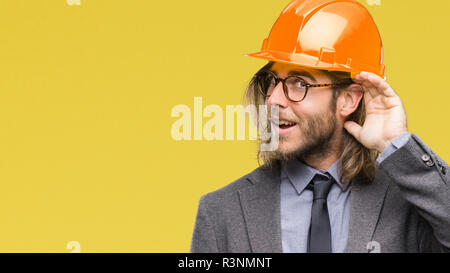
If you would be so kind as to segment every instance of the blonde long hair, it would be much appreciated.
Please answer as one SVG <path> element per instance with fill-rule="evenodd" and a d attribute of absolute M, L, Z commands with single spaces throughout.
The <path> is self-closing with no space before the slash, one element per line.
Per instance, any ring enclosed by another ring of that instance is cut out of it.
<path fill-rule="evenodd" d="M 371 150 L 366 148 L 344 129 L 343 130 L 342 148 L 340 157 L 342 164 L 342 171 L 340 179 L 343 183 L 356 179 L 369 183 L 374 180 L 376 171 L 376 162 L 379 152 L 375 150 Z M 244 96 L 244 105 L 265 105 L 265 98 L 259 92 L 256 81 L 256 75 L 262 70 L 271 68 L 274 62 L 270 62 L 260 69 L 251 79 Z M 274 160 L 275 157 L 273 152 L 263 152 L 258 148 L 257 157 L 258 164 L 261 165 L 261 160 L 265 166 L 271 167 L 277 163 L 279 163 L 278 160 Z M 357 109 L 348 117 L 347 121 L 354 121 L 361 125 L 365 122 L 365 103 L 362 99 Z M 323 71 L 335 82 L 341 79 L 347 79 L 351 76 L 348 72 L 333 71 Z M 336 100 L 339 95 L 346 87 L 333 88 L 333 95 L 332 106 L 336 107 Z M 259 107 L 256 107 L 257 111 L 256 118 L 257 120 L 259 116 Z M 260 121 L 256 120 L 256 124 L 259 125 Z M 263 142 L 260 139 L 260 144 Z"/>

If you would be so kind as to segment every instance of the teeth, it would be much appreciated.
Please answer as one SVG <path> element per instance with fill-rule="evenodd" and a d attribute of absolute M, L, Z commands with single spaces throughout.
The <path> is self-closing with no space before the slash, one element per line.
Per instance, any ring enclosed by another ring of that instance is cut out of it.
<path fill-rule="evenodd" d="M 295 125 L 295 123 L 290 122 L 282 120 L 278 121 L 275 121 L 275 124 L 280 125 L 286 125 L 290 126 L 291 125 Z"/>

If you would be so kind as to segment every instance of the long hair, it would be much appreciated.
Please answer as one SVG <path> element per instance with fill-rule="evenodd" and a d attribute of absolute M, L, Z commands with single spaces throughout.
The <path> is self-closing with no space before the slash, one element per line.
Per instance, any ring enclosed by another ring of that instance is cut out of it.
<path fill-rule="evenodd" d="M 376 172 L 376 160 L 379 154 L 378 151 L 368 149 L 360 143 L 350 134 L 343 128 L 342 150 L 340 152 L 340 157 L 342 165 L 342 170 L 340 179 L 344 184 L 354 179 L 360 180 L 369 183 L 374 180 Z M 265 104 L 265 100 L 258 89 L 256 77 L 261 71 L 271 68 L 274 63 L 271 61 L 259 70 L 251 79 L 244 95 L 244 105 L 254 105 L 256 106 Z M 358 107 L 345 121 L 353 121 L 361 125 L 365 122 L 366 115 L 364 99 L 362 99 Z M 274 152 L 262 152 L 258 147 L 257 158 L 258 164 L 261 165 L 261 160 L 265 166 L 270 167 L 280 162 L 275 160 Z M 338 71 L 322 71 L 334 82 L 341 80 L 350 78 L 350 73 Z M 347 86 L 333 88 L 333 93 L 331 109 L 335 115 L 336 101 L 341 92 L 349 87 Z M 253 117 L 256 119 L 255 123 L 260 129 L 259 112 L 259 107 L 256 107 L 258 113 Z M 270 142 L 270 140 L 259 140 L 260 144 Z M 262 124 L 269 124 L 267 121 Z"/>

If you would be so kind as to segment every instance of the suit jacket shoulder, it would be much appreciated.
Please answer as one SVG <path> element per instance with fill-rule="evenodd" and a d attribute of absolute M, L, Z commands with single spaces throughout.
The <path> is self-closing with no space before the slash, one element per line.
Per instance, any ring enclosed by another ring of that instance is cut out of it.
<path fill-rule="evenodd" d="M 279 172 L 279 165 L 277 165 L 272 168 L 263 165 L 259 167 L 232 182 L 221 188 L 208 193 L 201 197 L 208 203 L 213 202 L 225 202 L 231 197 L 235 195 L 241 190 L 245 189 L 251 186 L 264 187 L 265 183 L 269 183 L 274 181 L 268 178 L 276 176 Z"/>
<path fill-rule="evenodd" d="M 224 252 L 229 253 L 238 252 L 264 252 L 268 251 L 281 252 L 281 243 L 279 231 L 279 197 L 279 165 L 269 168 L 264 165 L 217 190 L 202 196 L 199 203 L 191 246 L 191 252 Z"/>

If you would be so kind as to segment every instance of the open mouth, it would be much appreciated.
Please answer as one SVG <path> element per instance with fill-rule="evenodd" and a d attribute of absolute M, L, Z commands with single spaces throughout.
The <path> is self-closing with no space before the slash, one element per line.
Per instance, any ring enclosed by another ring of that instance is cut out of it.
<path fill-rule="evenodd" d="M 282 120 L 273 120 L 274 125 L 278 126 L 281 129 L 288 129 L 293 127 L 297 124 L 296 123 L 288 121 Z"/>
<path fill-rule="evenodd" d="M 283 129 L 287 129 L 292 127 L 296 125 L 294 124 L 287 124 L 283 125 L 279 125 L 280 128 Z"/>

